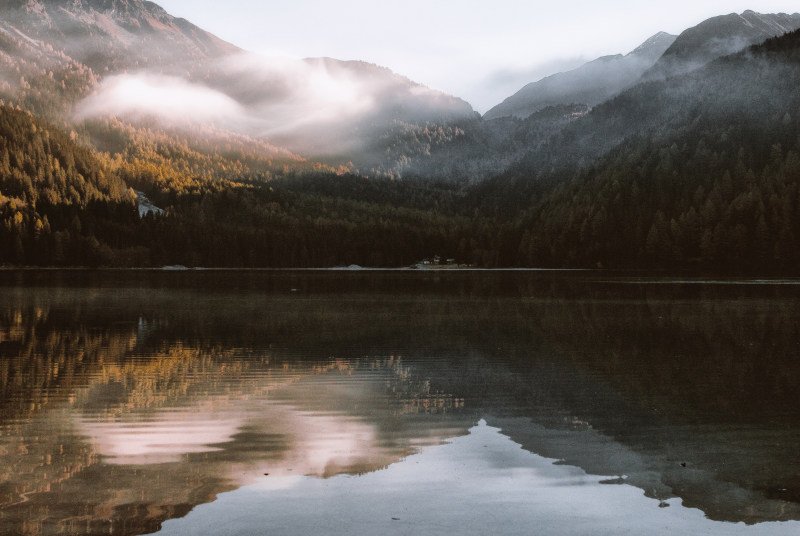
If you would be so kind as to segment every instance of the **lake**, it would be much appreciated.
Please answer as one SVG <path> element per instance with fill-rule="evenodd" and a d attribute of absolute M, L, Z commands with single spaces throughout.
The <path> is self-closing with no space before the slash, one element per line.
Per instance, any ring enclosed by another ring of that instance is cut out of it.
<path fill-rule="evenodd" d="M 0 533 L 17 535 L 86 534 L 289 534 L 800 534 L 800 282 L 671 278 L 601 272 L 428 270 L 386 271 L 41 271 L 0 271 Z"/>

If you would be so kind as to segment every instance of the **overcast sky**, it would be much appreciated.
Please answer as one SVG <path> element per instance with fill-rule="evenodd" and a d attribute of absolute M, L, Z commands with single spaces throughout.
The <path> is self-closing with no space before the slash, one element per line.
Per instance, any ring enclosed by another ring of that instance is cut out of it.
<path fill-rule="evenodd" d="M 637 0 L 562 0 L 536 1 L 514 0 L 267 0 L 155 0 L 171 14 L 182 17 L 244 49 L 265 54 L 303 58 L 325 56 L 346 60 L 362 60 L 384 66 L 430 87 L 464 98 L 482 113 L 525 85 L 552 73 L 565 70 L 602 55 L 626 53 L 660 30 L 675 34 L 710 17 L 750 9 L 763 13 L 800 12 L 800 2 L 793 0 L 672 0 L 668 2 Z"/>

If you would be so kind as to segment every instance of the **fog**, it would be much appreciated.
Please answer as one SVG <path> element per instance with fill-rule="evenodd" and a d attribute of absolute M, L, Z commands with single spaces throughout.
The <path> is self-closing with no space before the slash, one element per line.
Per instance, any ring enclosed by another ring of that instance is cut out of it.
<path fill-rule="evenodd" d="M 117 115 L 135 119 L 144 116 L 155 116 L 169 123 L 182 123 L 190 122 L 207 123 L 231 123 L 234 119 L 242 117 L 245 113 L 243 107 L 233 99 L 221 92 L 176 77 L 149 73 L 113 75 L 104 80 L 96 94 L 82 101 L 77 108 L 77 116 L 81 119 L 102 115 Z"/>
<path fill-rule="evenodd" d="M 268 135 L 308 125 L 355 117 L 367 112 L 373 105 L 371 85 L 343 71 L 333 72 L 323 63 L 312 63 L 295 60 L 270 59 L 253 54 L 242 54 L 208 66 L 202 81 L 194 80 L 200 76 L 184 77 L 144 71 L 111 76 L 104 79 L 95 93 L 78 104 L 75 115 L 80 119 L 106 115 L 116 115 L 128 119 L 155 118 L 167 125 L 184 125 L 188 123 L 211 124 L 249 135 Z"/>
<path fill-rule="evenodd" d="M 300 127 L 358 118 L 373 109 L 375 104 L 374 97 L 380 88 L 378 83 L 364 78 L 346 69 L 336 68 L 324 61 L 307 61 L 279 58 L 270 58 L 256 54 L 244 53 L 219 62 L 215 67 L 218 74 L 211 82 L 215 87 L 235 99 L 245 107 L 252 124 L 250 134 L 267 135 L 289 132 Z"/>

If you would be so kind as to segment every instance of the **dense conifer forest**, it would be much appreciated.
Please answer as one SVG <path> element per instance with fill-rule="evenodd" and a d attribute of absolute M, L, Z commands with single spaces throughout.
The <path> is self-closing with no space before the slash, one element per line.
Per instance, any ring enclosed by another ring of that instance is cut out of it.
<path fill-rule="evenodd" d="M 517 228 L 521 235 L 517 259 L 522 265 L 634 267 L 654 268 L 698 266 L 713 270 L 792 271 L 798 267 L 800 148 L 800 98 L 795 89 L 800 83 L 800 33 L 795 32 L 733 56 L 722 58 L 698 72 L 662 83 L 639 86 L 593 110 L 591 128 L 583 130 L 582 151 L 596 150 L 587 141 L 606 140 L 620 120 L 655 125 L 636 131 L 587 167 L 566 166 L 557 172 L 541 174 L 539 184 L 521 171 L 504 178 L 505 187 L 524 191 L 532 206 L 523 209 Z M 556 186 L 542 192 L 542 183 Z M 562 139 L 563 148 L 571 143 Z"/>

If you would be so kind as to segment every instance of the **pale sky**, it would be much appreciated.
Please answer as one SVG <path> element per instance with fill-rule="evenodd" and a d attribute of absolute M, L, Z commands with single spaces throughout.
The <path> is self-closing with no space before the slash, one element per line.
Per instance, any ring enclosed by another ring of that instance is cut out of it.
<path fill-rule="evenodd" d="M 800 4 L 797 0 L 672 0 L 668 1 L 594 0 L 527 1 L 521 0 L 280 0 L 155 0 L 170 13 L 184 18 L 243 49 L 268 55 L 300 58 L 326 56 L 344 60 L 361 60 L 387 67 L 425 85 L 465 99 L 481 114 L 530 82 L 560 71 L 567 70 L 602 55 L 627 53 L 659 30 L 676 34 L 710 17 L 750 9 L 762 13 L 799 12 Z"/>

